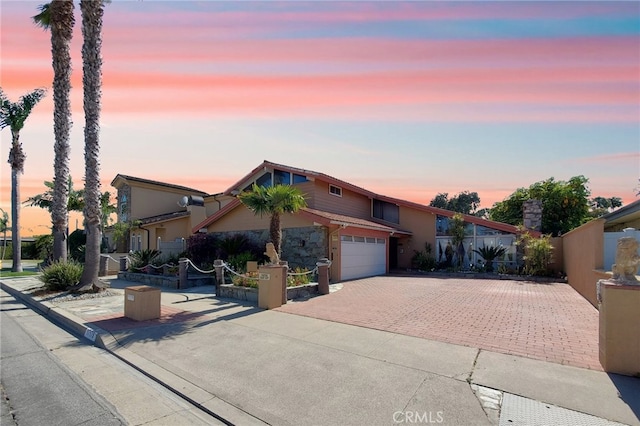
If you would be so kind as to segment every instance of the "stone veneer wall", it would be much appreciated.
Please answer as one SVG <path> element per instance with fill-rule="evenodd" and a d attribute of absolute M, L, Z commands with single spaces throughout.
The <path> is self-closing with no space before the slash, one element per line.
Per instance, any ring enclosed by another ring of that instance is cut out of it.
<path fill-rule="evenodd" d="M 327 233 L 325 228 L 321 226 L 308 226 L 310 227 L 291 228 L 283 229 L 282 246 L 282 252 L 280 256 L 282 260 L 287 261 L 291 269 L 298 267 L 310 269 L 314 269 L 319 259 L 327 256 L 328 250 Z M 239 234 L 244 234 L 254 241 L 263 246 L 269 241 L 269 230 L 251 230 L 249 231 L 215 232 L 213 234 L 221 238 L 228 236 Z"/>

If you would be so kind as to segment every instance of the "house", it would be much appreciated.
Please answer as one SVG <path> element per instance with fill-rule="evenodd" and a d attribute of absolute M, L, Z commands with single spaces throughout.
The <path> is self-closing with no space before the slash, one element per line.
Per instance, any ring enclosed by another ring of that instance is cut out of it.
<path fill-rule="evenodd" d="M 427 242 L 432 249 L 432 256 L 444 261 L 444 250 L 451 239 L 448 230 L 448 223 L 454 212 L 424 205 L 379 194 L 319 172 L 264 161 L 223 192 L 212 195 L 190 188 L 121 175 L 116 176 L 112 185 L 118 189 L 118 220 L 136 223 L 130 232 L 130 249 L 161 248 L 164 242 L 185 238 L 198 232 L 213 233 L 222 236 L 242 232 L 261 242 L 268 241 L 269 218 L 256 216 L 235 197 L 255 184 L 264 186 L 286 184 L 298 187 L 305 196 L 308 206 L 296 214 L 287 214 L 282 216 L 283 240 L 281 257 L 289 262 L 290 266 L 313 268 L 319 258 L 328 258 L 332 261 L 330 274 L 334 282 L 387 273 L 391 270 L 411 268 L 414 252 L 424 250 Z M 481 260 L 472 249 L 494 245 L 507 247 L 506 261 L 515 264 L 517 227 L 465 214 L 467 236 L 460 254 L 468 265 Z"/>
<path fill-rule="evenodd" d="M 614 262 L 617 243 L 618 239 L 624 236 L 633 236 L 640 242 L 640 199 L 596 219 L 592 220 L 562 236 L 562 245 L 565 269 L 568 281 L 571 286 L 596 307 L 598 307 L 596 285 L 599 279 L 607 279 L 611 277 L 611 266 Z"/>

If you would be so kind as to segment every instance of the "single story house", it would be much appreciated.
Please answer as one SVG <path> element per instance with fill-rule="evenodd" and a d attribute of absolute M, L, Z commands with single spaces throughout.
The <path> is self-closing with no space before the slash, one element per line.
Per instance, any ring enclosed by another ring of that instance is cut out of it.
<path fill-rule="evenodd" d="M 112 184 L 118 191 L 118 221 L 134 221 L 140 226 L 131 228 L 130 249 L 162 248 L 162 242 L 186 238 L 198 232 L 221 234 L 248 233 L 265 242 L 268 238 L 269 218 L 257 216 L 243 205 L 236 196 L 243 191 L 249 190 L 253 184 L 266 186 L 284 184 L 297 186 L 305 196 L 307 207 L 296 214 L 286 214 L 282 216 L 283 237 L 281 259 L 289 261 L 290 266 L 313 267 L 319 258 L 329 258 L 332 262 L 330 273 L 334 282 L 387 273 L 391 270 L 411 268 L 414 253 L 425 249 L 426 242 L 432 247 L 432 256 L 443 261 L 444 250 L 451 238 L 448 232 L 448 222 L 455 212 L 378 194 L 323 173 L 264 161 L 223 192 L 210 195 L 198 190 L 122 175 L 117 175 Z M 480 259 L 473 250 L 485 246 L 503 246 L 508 250 L 502 261 L 515 263 L 517 227 L 464 214 L 467 235 L 463 244 L 462 254 L 467 265 L 474 264 Z"/>

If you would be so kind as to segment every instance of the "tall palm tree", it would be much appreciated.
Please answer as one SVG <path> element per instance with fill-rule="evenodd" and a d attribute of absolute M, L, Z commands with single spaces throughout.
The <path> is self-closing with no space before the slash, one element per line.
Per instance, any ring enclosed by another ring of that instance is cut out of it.
<path fill-rule="evenodd" d="M 11 213 L 12 229 L 12 247 L 13 257 L 12 272 L 22 272 L 21 255 L 20 214 L 20 176 L 24 171 L 24 164 L 26 156 L 19 140 L 20 134 L 26 120 L 35 106 L 45 95 L 45 89 L 39 88 L 19 98 L 18 102 L 11 102 L 0 87 L 0 130 L 10 126 L 12 137 L 12 145 L 9 153 L 9 157 L 8 161 L 11 166 L 11 201 L 12 209 Z"/>
<path fill-rule="evenodd" d="M 281 252 L 281 242 L 282 238 L 281 223 L 281 215 L 285 213 L 295 213 L 306 206 L 306 202 L 304 196 L 299 189 L 288 185 L 277 185 L 268 187 L 258 186 L 254 184 L 251 191 L 245 192 L 239 195 L 239 199 L 243 204 L 257 215 L 270 215 L 270 239 L 279 255 Z"/>
<path fill-rule="evenodd" d="M 9 222 L 9 218 L 7 213 L 2 209 L 0 209 L 1 214 L 0 217 L 0 230 L 3 234 L 3 243 L 2 254 L 0 258 L 0 265 L 4 259 L 6 250 L 6 232 L 8 228 Z"/>
<path fill-rule="evenodd" d="M 84 155 L 85 159 L 85 201 L 84 214 L 85 230 L 87 238 L 86 242 L 85 263 L 78 290 L 83 291 L 101 287 L 98 278 L 99 267 L 100 247 L 102 239 L 101 224 L 101 194 L 99 170 L 99 141 L 102 75 L 102 61 L 101 52 L 104 5 L 103 1 L 97 0 L 81 0 L 80 5 L 82 21 L 83 44 L 82 49 L 83 71 L 83 101 L 85 117 L 84 139 L 85 143 Z"/>
<path fill-rule="evenodd" d="M 69 163 L 70 151 L 71 107 L 70 97 L 71 85 L 71 66 L 70 45 L 75 21 L 73 0 L 53 0 L 49 3 L 39 6 L 40 13 L 33 17 L 35 24 L 51 31 L 52 66 L 54 71 L 53 86 L 54 112 L 54 134 L 55 138 L 54 151 L 54 179 L 52 204 L 50 209 L 52 220 L 54 240 L 53 251 L 53 260 L 67 261 L 67 237 L 69 216 L 68 211 L 68 202 L 69 194 L 68 182 L 70 178 Z"/>

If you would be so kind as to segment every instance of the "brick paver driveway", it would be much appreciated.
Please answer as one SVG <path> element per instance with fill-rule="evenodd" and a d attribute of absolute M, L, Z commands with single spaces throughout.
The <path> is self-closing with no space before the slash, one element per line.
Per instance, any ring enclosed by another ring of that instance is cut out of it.
<path fill-rule="evenodd" d="M 567 284 L 556 283 L 548 284 L 503 280 L 495 280 L 383 276 L 364 279 L 345 283 L 343 289 L 328 295 L 299 302 L 290 302 L 278 309 L 279 311 L 467 346 L 597 370 L 602 370 L 598 360 L 598 311 Z"/>

